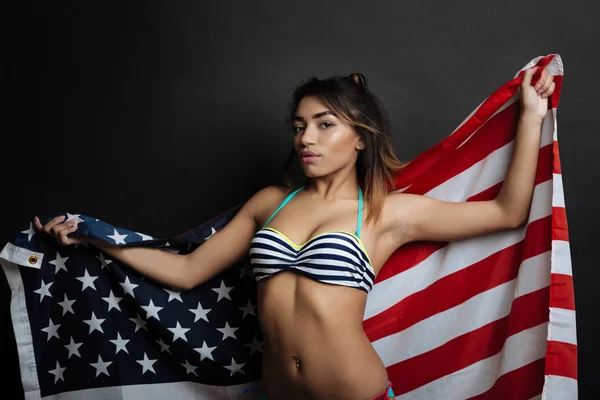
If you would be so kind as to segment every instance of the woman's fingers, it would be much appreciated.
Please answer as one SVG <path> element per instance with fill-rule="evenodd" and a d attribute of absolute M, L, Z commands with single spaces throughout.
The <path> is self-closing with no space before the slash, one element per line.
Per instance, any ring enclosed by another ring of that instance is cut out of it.
<path fill-rule="evenodd" d="M 68 237 L 69 234 L 77 230 L 77 225 L 76 220 L 72 220 L 66 223 L 62 223 L 65 217 L 61 216 L 56 217 L 51 220 L 42 227 L 41 223 L 39 219 L 36 215 L 33 222 L 35 229 L 39 231 L 43 231 L 48 234 L 55 237 L 59 243 L 64 246 L 79 242 L 78 240 Z"/>

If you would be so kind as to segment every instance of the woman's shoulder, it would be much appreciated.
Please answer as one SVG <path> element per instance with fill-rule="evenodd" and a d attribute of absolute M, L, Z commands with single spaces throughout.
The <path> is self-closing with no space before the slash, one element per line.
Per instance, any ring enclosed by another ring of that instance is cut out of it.
<path fill-rule="evenodd" d="M 252 205 L 255 215 L 259 220 L 264 219 L 265 215 L 273 211 L 284 199 L 290 192 L 290 190 L 287 186 L 270 185 L 260 189 L 253 195 L 249 201 Z"/>

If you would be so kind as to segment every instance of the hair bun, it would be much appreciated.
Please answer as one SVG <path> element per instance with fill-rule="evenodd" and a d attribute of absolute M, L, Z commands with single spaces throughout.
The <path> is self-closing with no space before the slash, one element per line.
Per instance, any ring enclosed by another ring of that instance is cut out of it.
<path fill-rule="evenodd" d="M 355 72 L 348 75 L 354 82 L 361 86 L 363 90 L 367 90 L 367 80 L 366 76 L 361 73 L 360 73 Z"/>

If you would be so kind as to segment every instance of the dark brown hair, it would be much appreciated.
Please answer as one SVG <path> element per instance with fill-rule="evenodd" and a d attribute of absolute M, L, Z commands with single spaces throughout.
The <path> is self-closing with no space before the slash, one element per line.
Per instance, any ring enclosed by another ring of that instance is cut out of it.
<path fill-rule="evenodd" d="M 287 112 L 286 121 L 289 130 L 293 128 L 293 117 L 302 98 L 309 95 L 319 98 L 322 103 L 333 111 L 345 122 L 353 127 L 365 145 L 359 154 L 356 165 L 358 182 L 363 190 L 364 201 L 367 209 L 366 216 L 366 224 L 371 220 L 377 221 L 380 216 L 385 198 L 390 188 L 394 183 L 396 172 L 408 163 L 399 160 L 394 153 L 393 144 L 391 138 L 391 126 L 387 112 L 381 101 L 367 87 L 367 79 L 363 74 L 354 72 L 346 76 L 334 76 L 321 80 L 314 76 L 299 84 L 295 89 Z M 308 178 L 302 173 L 302 178 L 294 177 L 294 169 L 300 168 L 296 153 L 293 146 L 283 165 L 283 177 L 285 185 L 292 190 L 308 183 Z"/>

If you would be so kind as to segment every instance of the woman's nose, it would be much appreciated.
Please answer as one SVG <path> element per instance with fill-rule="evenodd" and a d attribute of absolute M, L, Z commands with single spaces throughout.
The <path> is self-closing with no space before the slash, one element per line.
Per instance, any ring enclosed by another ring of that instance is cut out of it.
<path fill-rule="evenodd" d="M 301 142 L 306 145 L 306 144 L 310 144 L 315 143 L 318 134 L 317 130 L 309 127 L 307 127 L 302 134 L 301 138 Z"/>

